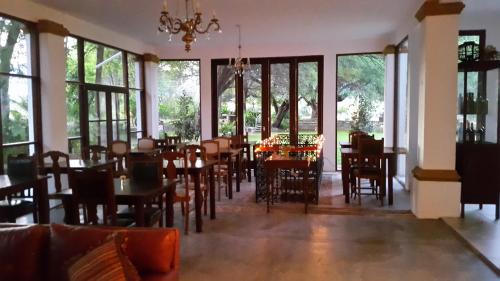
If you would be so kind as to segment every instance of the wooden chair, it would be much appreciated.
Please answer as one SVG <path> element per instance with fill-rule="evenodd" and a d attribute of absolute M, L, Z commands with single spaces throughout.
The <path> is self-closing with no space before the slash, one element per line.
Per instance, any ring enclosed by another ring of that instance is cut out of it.
<path fill-rule="evenodd" d="M 91 145 L 85 148 L 84 149 L 84 157 L 93 161 L 99 161 L 97 160 L 107 159 L 108 155 L 108 150 L 106 147 L 99 145 Z"/>
<path fill-rule="evenodd" d="M 231 137 L 217 137 L 212 140 L 215 141 L 219 143 L 219 149 L 221 150 L 225 149 L 229 149 L 231 146 Z"/>
<path fill-rule="evenodd" d="M 357 195 L 359 204 L 361 205 L 361 195 L 370 195 L 374 194 L 377 198 L 381 200 L 381 205 L 383 205 L 383 198 L 385 195 L 385 169 L 386 167 L 384 159 L 384 139 L 378 140 L 367 138 L 359 138 L 358 145 L 359 152 L 355 166 L 350 170 L 351 184 L 351 191 L 356 198 Z M 363 187 L 361 179 L 365 179 L 369 180 L 369 187 Z M 370 193 L 362 193 L 362 190 L 370 190 Z"/>
<path fill-rule="evenodd" d="M 175 165 L 175 160 L 180 160 L 183 166 L 183 172 L 180 177 L 181 178 L 181 182 L 176 189 L 174 198 L 174 202 L 180 202 L 184 218 L 184 226 L 185 234 L 188 235 L 189 225 L 189 213 L 190 211 L 189 204 L 191 200 L 191 195 L 192 189 L 189 188 L 188 163 L 187 156 L 185 152 L 175 152 L 167 151 L 162 154 L 165 161 L 167 161 L 167 165 L 164 169 L 165 176 L 169 179 L 173 180 L 178 179 L 177 173 L 177 169 Z"/>
<path fill-rule="evenodd" d="M 93 225 L 99 224 L 96 207 L 102 204 L 103 216 L 103 224 L 108 225 L 125 225 L 130 224 L 134 221 L 130 220 L 123 224 L 118 222 L 117 213 L 117 207 L 115 199 L 113 176 L 112 169 L 72 169 L 68 170 L 68 175 L 69 185 L 72 190 L 73 209 L 82 204 L 86 206 L 85 210 L 88 220 L 84 220 L 84 223 L 95 224 Z M 75 214 L 80 213 L 75 210 Z"/>
<path fill-rule="evenodd" d="M 59 151 L 49 151 L 45 153 L 44 152 L 41 156 L 41 160 L 43 164 L 48 158 L 50 160 L 51 166 L 51 171 L 53 176 L 55 189 L 56 189 L 56 192 L 60 192 L 62 190 L 61 175 L 61 170 L 60 163 L 63 162 L 65 163 L 66 167 L 69 167 L 69 155 Z"/>
<path fill-rule="evenodd" d="M 126 162 L 128 151 L 128 146 L 127 142 L 118 140 L 112 142 L 111 147 L 109 154 L 109 158 L 112 159 L 116 159 L 117 161 L 115 166 L 114 164 L 114 173 L 115 177 L 125 176 L 127 175 L 127 171 L 124 166 L 125 161 Z"/>
<path fill-rule="evenodd" d="M 359 139 L 362 138 L 374 138 L 374 135 L 369 135 L 366 133 L 360 131 L 356 131 L 349 134 L 349 140 L 351 144 L 351 148 L 356 149 L 358 148 Z"/>
<path fill-rule="evenodd" d="M 198 158 L 198 154 L 200 159 L 205 161 L 207 160 L 206 156 L 206 152 L 205 148 L 199 145 L 188 145 L 183 148 L 183 152 L 184 152 L 189 162 L 195 163 Z M 208 177 L 206 171 L 201 175 L 200 182 L 200 187 L 203 197 L 204 215 L 207 215 L 207 210 L 208 188 Z M 192 179 L 189 182 L 189 188 L 194 191 L 195 185 Z"/>
<path fill-rule="evenodd" d="M 353 141 L 353 136 L 363 135 L 367 135 L 367 133 L 363 131 L 359 130 L 352 130 L 354 131 L 350 131 L 348 136 L 349 140 L 349 141 L 352 145 Z"/>
<path fill-rule="evenodd" d="M 170 145 L 179 144 L 182 142 L 180 136 L 165 136 L 165 139 Z"/>
<path fill-rule="evenodd" d="M 0 202 L 0 221 L 15 223 L 17 218 L 33 212 L 33 221 L 38 224 L 38 216 L 37 218 L 38 207 L 33 199 L 33 190 L 31 189 L 7 197 L 6 199 Z M 11 178 L 33 178 L 37 176 L 37 162 L 35 156 L 28 156 L 24 154 L 20 154 L 16 156 L 9 155 L 7 158 L 7 175 Z"/>
<path fill-rule="evenodd" d="M 227 184 L 230 179 L 228 174 L 227 165 L 222 162 L 220 155 L 219 142 L 212 140 L 206 140 L 201 142 L 201 146 L 205 148 L 205 155 L 206 159 L 215 160 L 218 162 L 214 167 L 214 174 L 217 178 L 218 186 L 218 199 L 220 202 L 220 189 L 222 188 L 221 179 L 225 179 L 224 184 L 226 196 L 227 196 Z"/>
<path fill-rule="evenodd" d="M 163 170 L 162 166 L 163 164 L 161 155 L 157 153 L 150 154 L 130 153 L 127 157 L 128 176 L 132 182 L 133 181 L 141 182 L 150 184 L 153 187 L 162 184 L 163 176 Z M 160 227 L 163 226 L 163 207 L 161 202 L 162 198 L 157 198 L 150 202 L 146 202 L 147 206 L 144 211 L 144 220 L 146 226 L 153 226 L 157 221 Z M 118 216 L 120 218 L 135 218 L 135 212 L 134 208 L 129 206 L 129 207 L 119 211 Z M 155 207 L 152 205 L 158 205 Z"/>
<path fill-rule="evenodd" d="M 155 143 L 153 138 L 149 137 L 144 137 L 146 138 L 142 138 L 138 139 L 138 144 L 137 148 L 140 150 L 153 150 L 155 147 Z"/>

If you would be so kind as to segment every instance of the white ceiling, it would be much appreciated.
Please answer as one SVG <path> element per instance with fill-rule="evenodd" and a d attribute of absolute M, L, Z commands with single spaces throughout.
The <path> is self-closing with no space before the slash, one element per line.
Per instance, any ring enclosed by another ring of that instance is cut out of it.
<path fill-rule="evenodd" d="M 215 9 L 224 33 L 211 36 L 219 43 L 228 44 L 237 44 L 237 33 L 236 24 L 241 24 L 243 43 L 254 44 L 290 44 L 308 42 L 331 42 L 337 40 L 350 40 L 365 39 L 388 36 L 403 22 L 413 16 L 422 0 L 262 0 L 199 0 L 202 12 L 208 17 Z M 164 46 L 168 36 L 157 34 L 157 26 L 162 0 L 31 0 L 56 9 L 137 39 L 157 47 Z M 169 12 L 184 15 L 184 0 L 168 0 Z M 180 3 L 182 8 L 177 8 Z"/>

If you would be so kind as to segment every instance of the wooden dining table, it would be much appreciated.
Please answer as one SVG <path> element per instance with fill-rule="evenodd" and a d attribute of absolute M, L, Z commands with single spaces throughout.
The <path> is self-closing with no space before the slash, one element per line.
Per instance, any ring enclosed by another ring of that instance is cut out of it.
<path fill-rule="evenodd" d="M 115 198 L 117 205 L 133 205 L 135 209 L 135 218 L 136 225 L 140 227 L 145 225 L 144 216 L 144 212 L 145 204 L 152 201 L 156 198 L 161 197 L 164 193 L 166 196 L 166 221 L 171 223 L 166 226 L 173 226 L 173 206 L 175 190 L 178 180 L 173 180 L 163 179 L 161 183 L 158 183 L 150 181 L 133 181 L 129 179 L 114 178 L 114 184 Z M 49 195 L 53 198 L 61 199 L 65 210 L 65 217 L 64 222 L 68 224 L 79 224 L 80 220 L 79 216 L 78 207 L 72 200 L 72 189 L 66 189 Z M 163 200 L 159 200 L 159 204 L 163 204 Z"/>
<path fill-rule="evenodd" d="M 393 204 L 393 178 L 396 174 L 396 164 L 397 154 L 406 154 L 406 149 L 402 148 L 384 147 L 384 158 L 387 162 L 386 166 L 388 167 L 386 180 L 387 182 L 386 187 L 387 185 L 388 202 L 389 206 Z M 354 149 L 350 147 L 345 147 L 340 149 L 341 151 L 341 164 L 342 174 L 343 194 L 345 197 L 345 202 L 348 203 L 350 202 L 349 176 L 349 166 L 350 160 L 357 158 L 359 153 L 358 149 Z"/>
<path fill-rule="evenodd" d="M 36 177 L 26 178 L 17 178 L 11 177 L 7 175 L 0 175 L 0 197 L 4 197 L 21 192 L 27 189 L 33 188 L 33 199 L 37 207 L 34 211 L 38 219 L 38 223 L 42 224 L 46 224 L 50 223 L 49 209 L 48 190 L 47 179 L 49 178 L 48 176 L 38 175 Z"/>
<path fill-rule="evenodd" d="M 215 160 L 203 160 L 199 158 L 193 162 L 188 160 L 188 174 L 192 177 L 194 181 L 195 193 L 195 210 L 196 228 L 196 232 L 202 232 L 202 226 L 203 222 L 202 217 L 202 209 L 203 201 L 202 203 L 201 182 L 201 175 L 208 170 L 209 178 L 209 199 L 210 219 L 216 219 L 215 200 L 215 183 L 214 166 L 218 162 Z M 178 175 L 184 175 L 184 162 L 181 160 L 175 160 L 174 163 Z M 166 226 L 168 226 L 173 226 L 173 219 L 170 225 L 168 220 Z M 165 168 L 167 164 L 165 160 L 164 166 Z"/>
<path fill-rule="evenodd" d="M 240 193 L 241 171 L 241 153 L 243 149 L 244 148 L 222 148 L 224 149 L 220 149 L 220 153 L 221 157 L 227 161 L 228 169 L 229 180 L 228 181 L 228 195 L 229 199 L 233 198 L 232 178 L 233 172 L 233 165 L 232 160 L 234 156 L 236 159 L 236 172 L 237 170 L 236 177 L 236 191 Z"/>
<path fill-rule="evenodd" d="M 69 159 L 69 168 L 66 164 L 66 162 L 62 161 L 58 162 L 60 169 L 62 173 L 67 173 L 68 168 L 71 169 L 91 169 L 102 168 L 110 166 L 115 164 L 117 160 L 115 159 L 110 159 L 92 160 L 86 159 L 88 160 L 80 159 Z M 41 168 L 41 169 L 44 174 L 51 173 L 53 164 L 49 162 L 43 162 Z"/>

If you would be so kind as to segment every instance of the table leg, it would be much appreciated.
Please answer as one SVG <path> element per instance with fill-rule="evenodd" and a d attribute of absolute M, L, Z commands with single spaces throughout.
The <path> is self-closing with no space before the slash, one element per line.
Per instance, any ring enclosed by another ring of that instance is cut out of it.
<path fill-rule="evenodd" d="M 35 188 L 37 205 L 38 213 L 38 222 L 41 224 L 46 224 L 50 223 L 49 204 L 48 193 L 48 189 L 47 178 L 38 181 L 38 186 Z"/>
<path fill-rule="evenodd" d="M 345 154 L 341 154 L 342 183 L 343 187 L 343 194 L 345 197 L 345 203 L 349 203 L 350 202 L 349 181 L 349 169 L 348 158 Z"/>
<path fill-rule="evenodd" d="M 227 185 L 228 189 L 228 195 L 229 199 L 231 199 L 233 198 L 232 181 L 233 170 L 232 165 L 232 158 L 230 154 L 227 158 L 228 172 L 228 181 Z"/>
<path fill-rule="evenodd" d="M 393 205 L 393 177 L 395 176 L 396 164 L 396 154 L 392 154 L 394 155 L 388 157 L 388 183 L 388 203 L 389 205 Z"/>
<path fill-rule="evenodd" d="M 210 201 L 210 217 L 211 219 L 215 219 L 216 218 L 215 201 L 215 182 L 214 165 L 210 166 L 209 173 L 210 180 L 209 185 L 210 185 L 209 189 Z"/>
<path fill-rule="evenodd" d="M 248 182 L 251 182 L 251 169 L 250 152 L 250 146 L 249 144 L 246 148 L 246 165 Z"/>
<path fill-rule="evenodd" d="M 141 197 L 136 199 L 135 210 L 135 216 L 136 226 L 139 227 L 144 227 L 145 225 L 144 216 L 144 203 Z"/>
<path fill-rule="evenodd" d="M 174 206 L 173 208 L 174 203 L 175 189 L 175 184 L 173 187 L 169 188 L 169 189 L 166 194 L 165 210 L 166 212 L 166 227 L 173 227 L 174 223 Z"/>
<path fill-rule="evenodd" d="M 238 153 L 236 157 L 236 192 L 240 192 L 241 173 L 241 153 Z"/>
<path fill-rule="evenodd" d="M 196 228 L 196 232 L 202 232 L 202 205 L 203 203 L 200 184 L 200 173 L 196 173 L 194 176 L 195 192 L 195 208 Z M 189 210 L 187 210 L 187 213 L 189 213 Z"/>

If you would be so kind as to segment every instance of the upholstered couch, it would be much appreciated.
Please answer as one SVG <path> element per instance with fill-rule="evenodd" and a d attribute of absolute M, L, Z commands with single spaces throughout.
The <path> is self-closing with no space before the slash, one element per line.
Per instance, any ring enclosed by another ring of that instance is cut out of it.
<path fill-rule="evenodd" d="M 179 280 L 179 233 L 177 229 L 161 228 L 125 228 L 78 226 L 56 225 L 35 225 L 23 226 L 8 224 L 0 224 L 0 280 L 17 280 L 21 281 L 42 280 L 67 281 L 67 269 L 75 259 L 92 249 L 100 245 L 114 233 L 119 232 L 124 238 L 123 251 L 137 270 L 142 280 L 149 281 L 162 281 Z"/>

